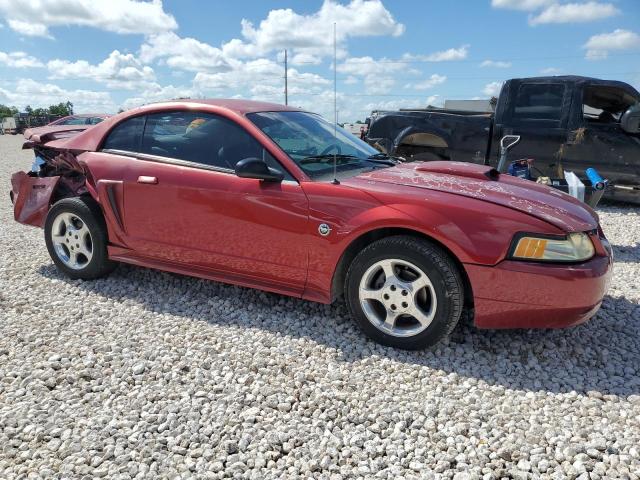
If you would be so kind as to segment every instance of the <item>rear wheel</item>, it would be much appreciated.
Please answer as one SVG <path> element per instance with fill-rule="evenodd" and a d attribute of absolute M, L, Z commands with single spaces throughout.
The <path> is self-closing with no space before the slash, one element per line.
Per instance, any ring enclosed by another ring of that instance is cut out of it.
<path fill-rule="evenodd" d="M 50 256 L 58 268 L 71 278 L 94 279 L 108 274 L 115 268 L 116 264 L 108 259 L 107 250 L 107 236 L 106 227 L 99 207 L 93 200 L 85 197 L 75 197 L 59 200 L 49 211 L 45 224 L 45 240 Z"/>
<path fill-rule="evenodd" d="M 382 239 L 371 244 L 356 256 L 348 271 L 345 284 L 346 299 L 351 314 L 366 334 L 381 344 L 406 349 L 419 349 L 433 345 L 451 332 L 459 320 L 463 304 L 463 284 L 456 266 L 446 252 L 436 245 L 425 240 L 408 236 L 395 236 Z"/>

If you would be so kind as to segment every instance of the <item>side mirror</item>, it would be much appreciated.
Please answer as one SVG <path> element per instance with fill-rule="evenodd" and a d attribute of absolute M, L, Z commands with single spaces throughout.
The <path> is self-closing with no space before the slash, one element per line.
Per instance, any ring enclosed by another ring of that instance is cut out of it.
<path fill-rule="evenodd" d="M 636 103 L 635 105 L 630 106 L 622 116 L 620 120 L 620 124 L 622 129 L 627 133 L 634 134 L 640 133 L 640 103 Z"/>
<path fill-rule="evenodd" d="M 245 158 L 237 163 L 235 167 L 235 174 L 239 177 L 256 179 L 273 182 L 281 182 L 284 178 L 284 174 L 279 170 L 269 167 L 263 160 L 256 158 Z"/>

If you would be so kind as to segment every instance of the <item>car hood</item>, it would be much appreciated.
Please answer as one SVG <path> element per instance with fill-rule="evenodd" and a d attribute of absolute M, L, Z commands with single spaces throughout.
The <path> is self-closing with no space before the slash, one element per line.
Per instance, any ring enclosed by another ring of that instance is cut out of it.
<path fill-rule="evenodd" d="M 504 174 L 500 174 L 491 167 L 461 162 L 438 161 L 427 163 L 423 162 L 407 163 L 359 175 L 343 183 L 365 190 L 372 190 L 372 181 L 396 185 L 402 188 L 416 188 L 449 193 L 460 196 L 469 197 L 523 212 L 543 220 L 567 232 L 594 230 L 598 225 L 598 215 L 587 205 L 571 196 L 553 188 Z"/>

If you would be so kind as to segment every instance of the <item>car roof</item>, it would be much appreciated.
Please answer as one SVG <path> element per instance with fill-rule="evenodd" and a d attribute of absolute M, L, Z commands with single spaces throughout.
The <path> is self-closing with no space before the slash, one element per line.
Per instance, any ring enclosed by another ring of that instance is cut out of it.
<path fill-rule="evenodd" d="M 300 109 L 281 104 L 243 99 L 179 99 L 170 101 L 154 103 L 146 105 L 140 108 L 145 110 L 150 107 L 153 109 L 159 109 L 174 106 L 177 104 L 192 105 L 208 105 L 223 108 L 241 115 L 249 113 L 271 111 L 299 111 Z"/>
<path fill-rule="evenodd" d="M 170 101 L 153 103 L 131 109 L 116 115 L 108 117 L 102 122 L 72 137 L 48 142 L 48 147 L 82 151 L 96 151 L 104 135 L 114 126 L 120 122 L 132 117 L 174 110 L 200 109 L 207 111 L 222 113 L 226 111 L 229 116 L 244 117 L 247 113 L 282 111 L 302 111 L 301 109 L 274 103 L 237 99 L 179 99 Z"/>
<path fill-rule="evenodd" d="M 74 114 L 61 117 L 56 120 L 60 120 L 68 118 L 81 118 L 98 117 L 102 117 L 107 118 L 111 116 L 112 116 L 112 114 L 100 113 L 84 113 L 80 114 Z"/>
<path fill-rule="evenodd" d="M 547 76 L 535 77 L 515 78 L 507 81 L 510 82 L 519 82 L 552 83 L 572 83 L 582 87 L 586 84 L 608 87 L 615 87 L 623 89 L 633 93 L 634 96 L 639 96 L 640 94 L 634 87 L 627 83 L 622 81 L 598 79 L 598 78 L 573 75 L 561 75 L 557 76 Z"/>

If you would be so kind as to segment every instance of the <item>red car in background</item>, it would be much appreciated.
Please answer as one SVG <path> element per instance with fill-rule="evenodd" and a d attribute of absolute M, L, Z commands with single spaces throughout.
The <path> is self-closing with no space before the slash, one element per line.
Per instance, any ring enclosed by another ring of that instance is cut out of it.
<path fill-rule="evenodd" d="M 75 114 L 73 115 L 66 116 L 49 123 L 47 126 L 58 125 L 95 125 L 112 116 L 108 114 Z"/>
<path fill-rule="evenodd" d="M 72 278 L 92 279 L 108 274 L 118 261 L 257 288 L 328 304 L 343 295 L 353 317 L 370 337 L 384 344 L 412 350 L 434 344 L 453 329 L 465 308 L 473 311 L 476 326 L 486 328 L 527 328 L 566 327 L 585 321 L 597 312 L 606 291 L 612 264 L 611 249 L 591 208 L 573 198 L 549 187 L 501 174 L 490 167 L 456 162 L 404 163 L 380 153 L 354 136 L 311 113 L 279 105 L 239 100 L 191 100 L 155 104 L 124 112 L 70 138 L 57 138 L 54 131 L 26 143 L 35 151 L 34 171 L 13 174 L 11 195 L 17 222 L 44 227 L 47 249 L 58 268 Z"/>
<path fill-rule="evenodd" d="M 61 132 L 63 129 L 68 132 L 76 132 L 83 131 L 90 127 L 99 123 L 112 116 L 108 114 L 76 114 L 74 115 L 66 116 L 58 119 L 44 126 L 26 129 L 24 133 L 25 138 L 29 139 L 36 135 L 40 135 L 52 132 Z"/>

